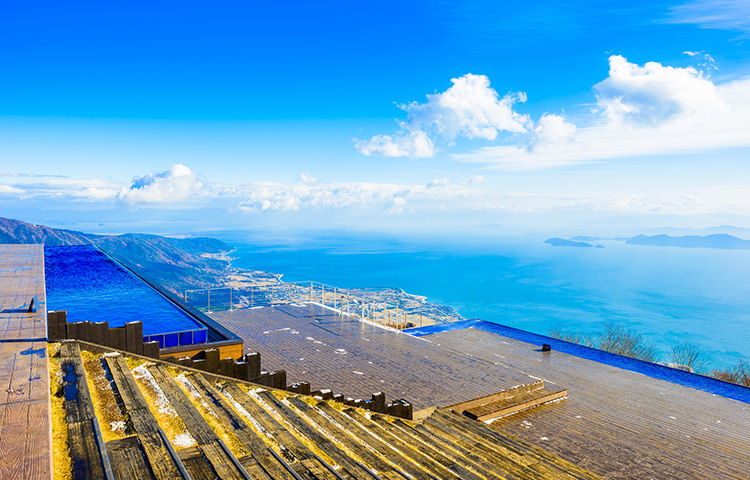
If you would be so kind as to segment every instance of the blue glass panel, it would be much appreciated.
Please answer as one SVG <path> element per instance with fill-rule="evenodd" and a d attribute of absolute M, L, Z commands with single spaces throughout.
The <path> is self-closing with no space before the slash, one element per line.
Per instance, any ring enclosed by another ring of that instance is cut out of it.
<path fill-rule="evenodd" d="M 188 331 L 184 332 L 180 332 L 179 335 L 179 345 L 189 345 L 193 343 L 193 332 L 191 331 Z"/>
<path fill-rule="evenodd" d="M 194 343 L 206 343 L 207 341 L 207 330 L 196 330 L 198 331 L 194 331 L 193 340 Z"/>
<path fill-rule="evenodd" d="M 165 343 L 165 348 L 171 347 L 178 346 L 179 339 L 178 337 L 178 333 L 169 333 L 164 335 Z"/>

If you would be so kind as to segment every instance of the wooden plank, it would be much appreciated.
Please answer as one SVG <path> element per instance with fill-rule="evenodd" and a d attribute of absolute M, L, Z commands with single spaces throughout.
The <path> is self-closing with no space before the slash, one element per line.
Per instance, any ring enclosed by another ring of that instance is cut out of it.
<path fill-rule="evenodd" d="M 312 427 L 306 420 L 301 417 L 268 391 L 262 391 L 257 394 L 261 398 L 274 408 L 279 415 L 296 428 L 305 437 L 328 455 L 333 461 L 337 462 L 341 469 L 339 473 L 348 478 L 355 479 L 368 476 L 367 472 L 362 471 L 362 467 L 358 465 L 334 443 Z"/>
<path fill-rule="evenodd" d="M 361 442 L 366 446 L 374 450 L 387 459 L 396 466 L 398 470 L 407 474 L 417 479 L 422 479 L 427 480 L 431 479 L 430 475 L 417 465 L 413 460 L 378 438 L 365 428 L 348 416 L 340 412 L 329 405 L 325 402 L 319 402 L 316 406 L 318 408 L 335 421 L 341 425 L 356 439 Z"/>
<path fill-rule="evenodd" d="M 204 479 L 213 479 L 220 478 L 211 465 L 206 459 L 202 451 L 197 446 L 184 448 L 177 453 L 185 466 L 189 474 L 193 480 Z"/>
<path fill-rule="evenodd" d="M 517 395 L 510 398 L 506 398 L 479 406 L 478 407 L 465 410 L 463 414 L 474 420 L 485 421 L 509 415 L 514 413 L 532 408 L 567 396 L 567 390 L 552 391 L 545 389 L 541 389 L 531 392 Z"/>
<path fill-rule="evenodd" d="M 539 473 L 542 477 L 549 476 L 561 478 L 592 479 L 598 479 L 598 476 L 558 457 L 511 436 L 505 435 L 488 428 L 484 423 L 472 420 L 467 417 L 437 409 L 427 421 L 437 421 L 459 432 L 463 435 L 471 437 L 476 441 L 475 448 L 488 452 L 494 452 L 496 457 L 510 458 Z"/>
<path fill-rule="evenodd" d="M 282 480 L 292 480 L 292 477 L 284 466 L 278 462 L 276 458 L 269 450 L 265 443 L 252 429 L 232 407 L 225 398 L 218 393 L 205 379 L 202 374 L 193 374 L 186 377 L 211 407 L 226 427 L 231 429 L 240 441 L 248 450 L 252 456 L 272 478 Z"/>
<path fill-rule="evenodd" d="M 67 342 L 61 345 L 60 354 L 60 363 L 63 376 L 64 402 L 68 429 L 69 449 L 72 465 L 73 479 L 91 479 L 104 478 L 104 470 L 102 460 L 96 440 L 92 419 L 95 417 L 94 409 L 77 343 Z"/>
<path fill-rule="evenodd" d="M 409 425 L 403 419 L 394 419 L 394 425 L 400 428 L 407 434 L 411 436 L 447 457 L 453 462 L 460 464 L 488 479 L 501 480 L 509 477 L 497 475 L 497 466 L 485 461 L 471 452 L 464 450 L 456 444 L 451 442 L 445 442 L 444 439 L 438 438 L 420 429 L 420 426 Z"/>
<path fill-rule="evenodd" d="M 390 464 L 381 456 L 354 439 L 345 429 L 330 420 L 326 417 L 317 409 L 312 407 L 299 398 L 290 396 L 289 401 L 306 416 L 312 420 L 366 463 L 366 465 L 377 472 L 380 477 L 387 478 L 387 472 L 394 473 L 399 479 L 409 478 L 407 475 L 401 472 Z"/>
<path fill-rule="evenodd" d="M 161 480 L 183 478 L 175 461 L 172 457 L 159 432 L 160 427 L 130 371 L 122 355 L 104 357 L 130 419 L 137 434 L 155 478 Z"/>
<path fill-rule="evenodd" d="M 529 384 L 521 385 L 506 389 L 499 392 L 466 401 L 443 407 L 443 408 L 453 410 L 460 413 L 466 410 L 473 409 L 479 407 L 515 396 L 540 390 L 544 388 L 544 380 L 538 380 Z"/>
<path fill-rule="evenodd" d="M 380 424 L 376 423 L 360 414 L 352 408 L 345 410 L 346 414 L 376 435 L 397 449 L 417 463 L 427 472 L 442 478 L 459 478 L 460 474 L 452 470 L 446 465 L 442 465 L 437 461 L 429 456 L 426 448 L 422 450 L 415 448 L 410 443 L 406 442 Z M 478 480 L 477 476 L 470 472 L 466 472 L 466 476 L 461 477 L 472 480 Z"/>
<path fill-rule="evenodd" d="M 442 449 L 435 448 L 429 444 L 425 444 L 408 435 L 402 430 L 388 421 L 384 416 L 375 414 L 370 417 L 371 422 L 387 432 L 389 438 L 393 438 L 397 444 L 403 444 L 417 451 L 442 467 L 443 467 L 462 479 L 481 480 L 481 477 L 473 471 L 467 468 L 463 462 L 457 462 L 443 453 Z"/>
<path fill-rule="evenodd" d="M 232 397 L 237 402 L 268 432 L 273 436 L 276 441 L 293 455 L 306 469 L 314 478 L 333 480 L 337 480 L 336 477 L 323 467 L 321 470 L 315 469 L 317 473 L 310 472 L 310 466 L 319 463 L 312 452 L 283 426 L 269 413 L 249 395 L 234 384 L 228 384 L 225 388 Z"/>
<path fill-rule="evenodd" d="M 233 461 L 229 456 L 232 452 L 225 452 L 219 444 L 219 438 L 185 394 L 176 384 L 163 365 L 157 364 L 147 367 L 192 436 L 194 437 L 203 454 L 221 479 L 230 479 L 243 480 L 244 476 L 236 467 Z"/>
<path fill-rule="evenodd" d="M 106 443 L 106 448 L 109 456 L 113 474 L 115 480 L 156 480 L 149 466 L 143 450 L 136 436 L 130 436 L 124 438 L 110 441 Z"/>

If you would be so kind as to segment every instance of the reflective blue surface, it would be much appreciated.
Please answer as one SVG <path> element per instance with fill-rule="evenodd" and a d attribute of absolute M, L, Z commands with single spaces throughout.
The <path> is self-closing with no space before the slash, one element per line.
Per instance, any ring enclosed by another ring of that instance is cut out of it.
<path fill-rule="evenodd" d="M 48 310 L 66 310 L 68 322 L 88 321 L 95 322 L 109 321 L 109 327 L 119 327 L 130 321 L 142 321 L 144 340 L 157 340 L 164 347 L 206 342 L 206 327 L 172 303 L 130 272 L 91 245 L 77 246 L 45 247 L 45 272 Z"/>
<path fill-rule="evenodd" d="M 750 403 L 750 388 L 721 381 L 716 379 L 679 370 L 595 349 L 518 329 L 480 320 L 469 320 L 465 321 L 425 327 L 420 327 L 402 330 L 412 336 L 423 336 L 443 332 L 471 328 L 476 328 L 506 337 L 536 345 L 548 344 L 555 350 L 656 378 L 747 403 Z"/>

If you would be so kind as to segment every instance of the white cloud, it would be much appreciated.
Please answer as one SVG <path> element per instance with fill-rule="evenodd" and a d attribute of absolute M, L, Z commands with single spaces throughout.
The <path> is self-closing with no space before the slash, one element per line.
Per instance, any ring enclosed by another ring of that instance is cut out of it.
<path fill-rule="evenodd" d="M 560 115 L 544 113 L 534 128 L 531 146 L 532 149 L 546 146 L 552 144 L 563 143 L 572 141 L 575 136 L 576 130 L 576 126 L 568 122 Z"/>
<path fill-rule="evenodd" d="M 300 174 L 300 179 L 304 184 L 309 185 L 317 185 L 319 182 L 317 178 L 313 176 L 308 172 L 302 172 L 304 173 Z"/>
<path fill-rule="evenodd" d="M 141 203 L 173 203 L 187 200 L 201 189 L 202 185 L 189 168 L 181 164 L 175 164 L 169 170 L 158 173 L 152 173 L 142 177 L 134 179 L 129 187 L 121 189 L 117 196 L 120 201 L 126 204 L 133 205 Z"/>
<path fill-rule="evenodd" d="M 745 37 L 750 31 L 750 3 L 746 0 L 692 0 L 680 5 L 672 7 L 667 22 L 673 23 L 696 24 L 702 28 L 727 30 L 743 32 Z"/>
<path fill-rule="evenodd" d="M 504 169 L 535 169 L 633 156 L 664 155 L 702 152 L 725 148 L 750 146 L 750 78 L 723 84 L 715 84 L 695 68 L 677 68 L 650 62 L 642 66 L 628 62 L 625 58 L 615 55 L 610 58 L 610 76 L 594 87 L 597 101 L 597 107 L 588 122 L 588 126 L 566 129 L 561 121 L 551 116 L 542 117 L 535 129 L 550 130 L 558 140 L 574 133 L 568 140 L 544 145 L 532 142 L 532 149 L 519 144 L 508 144 L 480 149 L 466 154 L 454 155 L 459 160 L 491 164 Z"/>
<path fill-rule="evenodd" d="M 18 188 L 8 185 L 0 185 L 0 194 L 16 194 L 16 195 L 24 193 L 24 191 Z"/>
<path fill-rule="evenodd" d="M 692 67 L 680 68 L 665 66 L 656 62 L 649 62 L 641 66 L 629 62 L 622 56 L 614 55 L 609 58 L 610 68 L 608 78 L 594 86 L 598 104 L 610 122 L 616 124 L 657 125 L 675 117 L 712 114 L 725 108 L 723 101 L 719 96 L 715 85 L 699 71 Z"/>
<path fill-rule="evenodd" d="M 241 194 L 246 198 L 240 204 L 240 210 L 247 212 L 272 211 L 296 211 L 304 209 L 344 208 L 349 207 L 372 207 L 386 209 L 396 208 L 401 211 L 405 202 L 405 198 L 411 194 L 412 188 L 408 186 L 394 184 L 358 183 L 337 183 L 325 185 L 293 185 L 265 182 L 243 187 Z"/>
<path fill-rule="evenodd" d="M 361 153 L 368 156 L 373 155 L 379 155 L 387 157 L 395 157 L 428 158 L 434 156 L 436 150 L 432 140 L 428 136 L 424 131 L 406 131 L 406 126 L 402 122 L 402 131 L 394 135 L 376 135 L 368 140 L 363 140 L 355 139 L 355 148 Z"/>
<path fill-rule="evenodd" d="M 366 155 L 379 155 L 391 157 L 408 157 L 417 158 L 432 157 L 437 151 L 436 145 L 452 145 L 455 140 L 460 137 L 471 139 L 476 138 L 495 140 L 500 132 L 521 133 L 527 131 L 530 122 L 529 118 L 514 111 L 513 106 L 518 102 L 526 102 L 525 93 L 508 94 L 501 98 L 495 90 L 491 88 L 489 78 L 483 75 L 468 74 L 458 78 L 450 79 L 453 85 L 444 92 L 428 95 L 425 103 L 412 102 L 399 107 L 407 113 L 407 119 L 400 123 L 400 131 L 393 135 L 376 135 L 368 140 L 355 140 L 355 146 L 358 151 Z"/>

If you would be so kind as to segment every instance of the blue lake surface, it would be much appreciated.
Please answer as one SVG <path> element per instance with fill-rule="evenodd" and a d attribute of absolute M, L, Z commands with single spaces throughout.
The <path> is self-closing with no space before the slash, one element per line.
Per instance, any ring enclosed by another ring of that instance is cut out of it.
<path fill-rule="evenodd" d="M 142 321 L 144 339 L 160 341 L 161 347 L 206 342 L 207 328 L 169 301 L 133 274 L 92 246 L 45 247 L 45 272 L 48 310 L 66 310 L 68 322 L 88 321 L 95 322 L 108 321 L 110 327 L 119 327 L 130 321 Z"/>
<path fill-rule="evenodd" d="M 553 247 L 543 243 L 544 238 L 517 238 L 488 241 L 432 240 L 401 240 L 382 237 L 332 235 L 326 238 L 309 238 L 302 235 L 267 238 L 236 235 L 224 237 L 238 248 L 233 266 L 282 273 L 287 281 L 314 280 L 344 288 L 393 287 L 428 297 L 428 301 L 452 306 L 467 319 L 476 318 L 545 335 L 558 325 L 566 332 L 596 335 L 607 321 L 615 321 L 638 332 L 656 347 L 662 361 L 669 361 L 672 346 L 682 342 L 697 343 L 708 357 L 712 368 L 736 365 L 739 359 L 750 360 L 750 251 L 640 246 L 613 240 L 596 241 L 606 248 Z"/>

